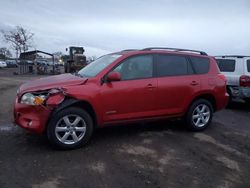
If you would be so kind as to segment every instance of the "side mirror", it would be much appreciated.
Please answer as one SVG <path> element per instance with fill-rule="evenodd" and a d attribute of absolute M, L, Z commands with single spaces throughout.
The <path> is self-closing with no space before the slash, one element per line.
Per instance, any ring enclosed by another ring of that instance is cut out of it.
<path fill-rule="evenodd" d="M 121 76 L 119 72 L 110 72 L 107 76 L 107 80 L 108 82 L 119 81 L 121 80 Z"/>

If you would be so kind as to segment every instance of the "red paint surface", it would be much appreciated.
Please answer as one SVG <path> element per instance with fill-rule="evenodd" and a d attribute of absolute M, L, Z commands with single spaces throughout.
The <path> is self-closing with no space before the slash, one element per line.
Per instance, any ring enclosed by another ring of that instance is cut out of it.
<path fill-rule="evenodd" d="M 19 97 L 26 92 L 40 90 L 45 90 L 59 87 L 63 88 L 67 96 L 80 101 L 88 102 L 94 109 L 96 116 L 96 121 L 99 126 L 107 124 L 136 121 L 138 120 L 167 117 L 179 117 L 183 116 L 194 99 L 202 95 L 209 95 L 215 99 L 215 106 L 216 110 L 220 110 L 226 106 L 228 99 L 225 80 L 219 76 L 219 70 L 213 57 L 209 57 L 211 65 L 209 73 L 200 75 L 192 75 L 142 79 L 138 80 L 122 81 L 102 83 L 103 77 L 112 70 L 112 68 L 124 59 L 132 55 L 140 54 L 163 53 L 179 54 L 178 52 L 156 51 L 133 51 L 125 54 L 102 71 L 94 78 L 82 78 L 69 74 L 49 77 L 26 83 L 20 87 Z M 16 101 L 14 113 L 15 117 L 15 122 L 20 126 L 38 133 L 42 133 L 46 127 L 51 113 L 64 98 L 62 93 L 51 96 L 47 101 L 47 107 L 39 106 L 30 106 L 21 104 Z M 27 125 L 30 120 L 33 122 L 31 126 Z M 189 55 L 200 56 L 198 55 L 185 53 Z"/>

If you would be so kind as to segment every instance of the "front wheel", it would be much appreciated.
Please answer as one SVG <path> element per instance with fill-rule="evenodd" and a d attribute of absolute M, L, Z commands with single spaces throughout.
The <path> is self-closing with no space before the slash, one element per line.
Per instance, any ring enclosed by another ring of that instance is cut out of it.
<path fill-rule="evenodd" d="M 47 136 L 50 142 L 58 148 L 61 149 L 74 149 L 82 146 L 86 144 L 89 140 L 93 132 L 93 121 L 91 117 L 86 111 L 79 108 L 71 107 L 58 112 L 58 113 L 53 116 L 48 125 L 47 132 Z"/>
<path fill-rule="evenodd" d="M 207 100 L 203 99 L 199 99 L 194 102 L 193 102 L 189 108 L 188 112 L 186 116 L 186 122 L 189 129 L 193 131 L 201 131 L 205 129 L 210 123 L 212 119 L 213 115 L 213 109 L 211 103 Z"/>

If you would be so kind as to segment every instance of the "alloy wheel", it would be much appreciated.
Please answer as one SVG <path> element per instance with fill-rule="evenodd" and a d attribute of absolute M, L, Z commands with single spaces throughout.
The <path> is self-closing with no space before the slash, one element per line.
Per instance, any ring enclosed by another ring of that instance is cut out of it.
<path fill-rule="evenodd" d="M 55 127 L 55 133 L 56 137 L 61 143 L 66 144 L 74 144 L 80 141 L 84 136 L 86 132 L 86 123 L 82 117 L 78 115 L 71 114 L 63 117 L 58 121 Z"/>
<path fill-rule="evenodd" d="M 197 106 L 194 110 L 192 116 L 192 120 L 195 126 L 198 127 L 202 127 L 204 126 L 209 122 L 210 118 L 211 111 L 209 107 L 205 104 L 201 104 Z"/>

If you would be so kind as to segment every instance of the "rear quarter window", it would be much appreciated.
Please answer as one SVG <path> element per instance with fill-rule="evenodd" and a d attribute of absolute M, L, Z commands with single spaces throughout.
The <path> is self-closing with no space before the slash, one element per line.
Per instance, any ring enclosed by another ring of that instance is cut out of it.
<path fill-rule="evenodd" d="M 208 58 L 194 57 L 190 57 L 192 64 L 194 69 L 197 74 L 205 74 L 209 72 L 209 68 L 210 62 Z"/>
<path fill-rule="evenodd" d="M 250 72 L 250 60 L 247 60 L 247 71 Z"/>
<path fill-rule="evenodd" d="M 234 72 L 235 70 L 235 60 L 227 59 L 216 59 L 218 66 L 221 72 Z"/>

